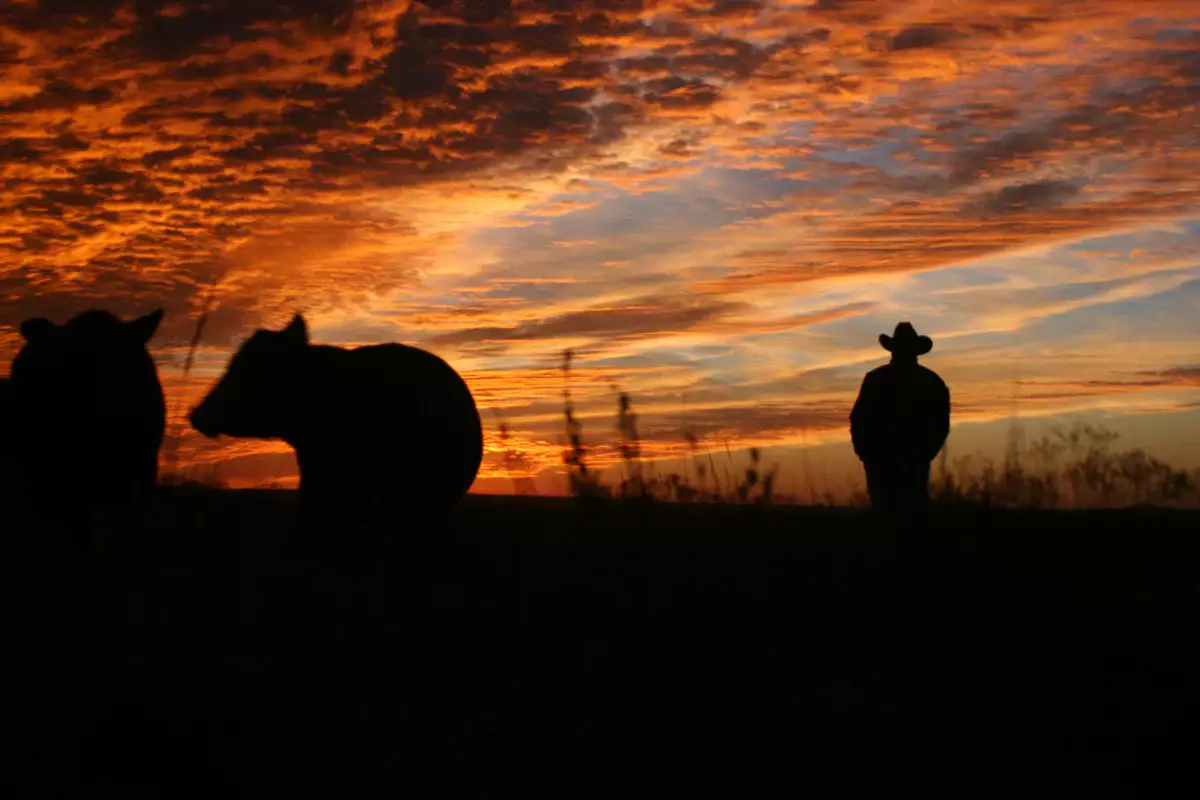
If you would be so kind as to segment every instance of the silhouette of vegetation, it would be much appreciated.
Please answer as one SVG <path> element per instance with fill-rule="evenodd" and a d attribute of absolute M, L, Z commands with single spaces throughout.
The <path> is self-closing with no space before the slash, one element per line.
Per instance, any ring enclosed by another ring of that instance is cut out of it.
<path fill-rule="evenodd" d="M 177 489 L 215 491 L 225 490 L 230 487 L 221 475 L 221 461 L 210 464 L 193 464 L 177 469 L 165 476 L 160 483 L 164 486 L 169 486 Z"/>
<path fill-rule="evenodd" d="M 1200 470 L 1181 470 L 1138 449 L 1112 452 L 1119 435 L 1100 426 L 1078 423 L 1070 428 L 1055 427 L 1047 434 L 1023 447 L 1024 429 L 1014 426 L 1002 464 L 977 454 L 951 459 L 948 445 L 940 450 L 936 472 L 929 484 L 930 502 L 940 505 L 966 505 L 1001 508 L 1050 509 L 1149 505 L 1200 508 Z M 603 472 L 589 465 L 581 421 L 577 418 L 570 390 L 571 368 L 576 355 L 569 349 L 563 353 L 564 415 L 569 446 L 564 454 L 571 495 L 577 497 L 710 503 L 767 504 L 868 507 L 871 503 L 868 493 L 859 488 L 840 498 L 826 485 L 820 495 L 809 481 L 807 500 L 778 494 L 779 465 L 764 466 L 760 448 L 748 448 L 749 463 L 739 468 L 727 440 L 722 441 L 726 459 L 719 470 L 712 447 L 703 448 L 698 435 L 685 426 L 682 437 L 688 453 L 684 471 L 657 475 L 654 461 L 646 461 L 632 396 L 613 384 L 617 397 L 616 450 L 621 462 L 617 484 L 605 486 Z M 940 424 L 932 437 L 940 447 L 942 436 Z M 893 337 L 880 337 L 891 345 Z"/>
<path fill-rule="evenodd" d="M 764 473 L 760 470 L 761 453 L 757 447 L 749 449 L 751 464 L 746 470 L 744 480 L 738 487 L 738 497 L 743 503 L 753 500 L 766 504 L 771 503 L 774 493 L 774 486 L 778 467 L 772 467 Z M 758 493 L 756 498 L 754 495 L 756 488 Z"/>
<path fill-rule="evenodd" d="M 751 448 L 749 452 L 750 463 L 745 467 L 740 481 L 733 477 L 738 471 L 726 440 L 725 447 L 729 465 L 726 469 L 724 485 L 718 478 L 711 452 L 707 454 L 708 464 L 697 464 L 695 484 L 689 473 L 691 462 L 695 461 L 699 448 L 698 436 L 688 428 L 684 432 L 684 439 L 690 454 L 689 469 L 683 474 L 672 472 L 662 475 L 655 474 L 652 462 L 644 462 L 641 437 L 631 395 L 613 384 L 617 399 L 617 429 L 619 436 L 615 449 L 621 461 L 620 480 L 611 488 L 602 482 L 600 472 L 587 465 L 588 450 L 583 441 L 583 425 L 576 415 L 570 388 L 571 367 L 575 357 L 573 350 L 565 350 L 561 364 L 564 380 L 564 419 L 568 445 L 562 457 L 568 468 L 568 487 L 571 495 L 578 498 L 607 498 L 619 500 L 744 503 L 769 504 L 777 500 L 775 490 L 779 471 L 778 464 L 764 470 L 759 448 Z M 713 477 L 712 488 L 708 484 L 710 469 Z"/>
<path fill-rule="evenodd" d="M 641 460 L 641 443 L 637 425 L 637 414 L 633 411 L 631 397 L 625 392 L 618 390 L 618 419 L 617 426 L 620 436 L 618 448 L 624 467 L 624 476 L 617 491 L 617 496 L 623 499 L 644 499 L 650 497 Z"/>
<path fill-rule="evenodd" d="M 1023 447 L 1024 431 L 1019 426 L 1010 431 L 1008 448 L 1001 464 L 977 454 L 951 458 L 949 444 L 941 450 L 930 486 L 930 501 L 937 505 L 966 505 L 1001 508 L 1052 509 L 1149 505 L 1200 508 L 1200 470 L 1179 469 L 1136 448 L 1118 452 L 1110 450 L 1120 435 L 1101 426 L 1078 423 L 1069 428 L 1053 427 L 1049 433 Z M 602 472 L 587 465 L 588 448 L 583 444 L 583 427 L 576 415 L 568 386 L 564 391 L 564 413 L 570 446 L 564 454 L 571 494 L 577 497 L 705 503 L 771 504 L 869 507 L 870 496 L 861 488 L 839 497 L 827 487 L 819 496 L 811 486 L 806 498 L 778 494 L 779 465 L 764 466 L 760 448 L 747 449 L 749 464 L 739 467 L 727 440 L 722 442 L 726 463 L 719 471 L 712 447 L 704 451 L 698 434 L 685 427 L 683 436 L 688 455 L 685 471 L 657 474 L 654 462 L 644 460 L 632 396 L 618 389 L 617 427 L 620 437 L 615 448 L 622 461 L 617 484 L 605 485 Z M 564 354 L 564 377 L 569 381 L 571 357 Z"/>
<path fill-rule="evenodd" d="M 163 455 L 165 473 L 160 482 L 164 485 L 180 485 L 189 481 L 178 473 L 178 447 L 183 434 L 184 426 L 183 415 L 178 413 L 178 404 L 177 402 L 173 434 L 167 440 L 166 451 Z M 202 339 L 214 298 L 213 287 L 210 286 L 205 296 L 188 349 L 182 372 L 183 385 L 187 385 L 193 365 L 195 354 Z"/>
<path fill-rule="evenodd" d="M 583 442 L 582 425 L 575 415 L 575 407 L 572 399 L 570 387 L 571 368 L 575 353 L 568 349 L 563 352 L 561 367 L 563 375 L 564 415 L 568 447 L 564 455 L 564 462 L 568 468 L 568 480 L 571 495 L 580 498 L 598 498 L 611 496 L 609 491 L 600 484 L 587 465 L 587 450 Z"/>
<path fill-rule="evenodd" d="M 1112 450 L 1120 434 L 1100 426 L 1077 422 L 1069 428 L 1057 426 L 1022 449 L 1023 429 L 1015 425 L 1010 432 L 1009 443 L 1003 462 L 997 465 L 992 459 L 968 455 L 953 460 L 944 448 L 930 489 L 935 502 L 943 504 L 968 504 L 1001 508 L 1070 508 L 1151 505 L 1187 507 L 1200 506 L 1200 470 L 1181 470 L 1136 448 L 1123 451 Z"/>
<path fill-rule="evenodd" d="M 494 408 L 492 413 L 496 419 L 498 434 L 503 449 L 502 462 L 513 483 L 514 494 L 518 496 L 538 495 L 536 486 L 532 478 L 524 473 L 528 466 L 524 457 L 520 451 L 510 445 L 511 433 L 507 419 L 501 410 Z"/>

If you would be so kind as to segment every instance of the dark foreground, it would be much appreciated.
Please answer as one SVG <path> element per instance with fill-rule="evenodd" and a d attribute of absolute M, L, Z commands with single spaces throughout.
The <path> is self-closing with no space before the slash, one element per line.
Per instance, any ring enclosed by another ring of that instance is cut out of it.
<path fill-rule="evenodd" d="M 288 493 L 169 494 L 140 522 L 109 519 L 90 535 L 41 532 L 11 519 L 4 533 L 4 579 L 14 591 L 8 603 L 4 780 L 21 784 L 11 797 L 270 797 L 318 793 L 333 797 L 578 797 L 661 790 L 762 794 L 1008 796 L 1193 794 L 1197 734 L 1197 630 L 1200 517 L 1159 511 L 1063 513 L 942 512 L 922 537 L 896 536 L 857 512 L 697 507 L 580 507 L 568 501 L 470 499 L 450 520 L 393 530 L 301 525 Z"/>

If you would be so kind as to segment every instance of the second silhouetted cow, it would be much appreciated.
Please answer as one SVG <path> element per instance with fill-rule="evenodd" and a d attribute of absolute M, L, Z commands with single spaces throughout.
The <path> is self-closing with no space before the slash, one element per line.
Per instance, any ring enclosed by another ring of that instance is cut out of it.
<path fill-rule="evenodd" d="M 305 320 L 298 313 L 283 331 L 258 330 L 238 349 L 222 378 L 190 416 L 193 427 L 205 435 L 282 439 L 294 448 L 300 471 L 300 494 L 306 505 L 336 508 L 348 513 L 381 507 L 426 510 L 449 506 L 461 498 L 473 483 L 482 459 L 482 428 L 476 405 L 465 382 L 445 361 L 425 351 L 395 343 L 348 349 L 310 344 Z"/>
<path fill-rule="evenodd" d="M 13 362 L 5 399 L 5 425 L 9 467 L 18 475 L 19 493 L 59 511 L 84 503 L 123 503 L 149 494 L 156 486 L 159 450 L 165 431 L 165 401 L 155 364 L 146 347 L 162 319 L 162 310 L 125 323 L 106 311 L 91 309 L 61 326 L 41 317 L 24 321 L 19 328 L 25 342 Z"/>

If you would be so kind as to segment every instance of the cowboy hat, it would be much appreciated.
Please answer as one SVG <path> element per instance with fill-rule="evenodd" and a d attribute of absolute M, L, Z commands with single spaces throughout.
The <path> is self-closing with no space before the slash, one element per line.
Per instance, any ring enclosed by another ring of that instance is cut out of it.
<path fill-rule="evenodd" d="M 910 322 L 899 322 L 896 327 L 892 337 L 885 334 L 880 334 L 879 339 L 881 346 L 890 352 L 917 356 L 927 354 L 932 348 L 933 344 L 931 339 L 927 336 L 918 336 Z"/>

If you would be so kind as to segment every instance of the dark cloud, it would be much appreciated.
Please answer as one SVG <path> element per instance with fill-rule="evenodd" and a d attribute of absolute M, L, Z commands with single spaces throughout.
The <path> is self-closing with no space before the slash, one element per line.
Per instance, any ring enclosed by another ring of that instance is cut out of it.
<path fill-rule="evenodd" d="M 141 161 L 143 165 L 149 168 L 155 168 L 163 166 L 172 162 L 178 159 L 185 158 L 196 152 L 195 148 L 187 146 L 178 147 L 153 151 L 142 156 Z"/>
<path fill-rule="evenodd" d="M 86 105 L 95 105 L 107 102 L 114 96 L 110 89 L 103 87 L 88 89 L 81 88 L 68 81 L 59 79 L 51 81 L 34 95 L 12 102 L 0 107 L 0 113 L 15 113 L 39 111 L 54 109 L 68 109 Z"/>
<path fill-rule="evenodd" d="M 641 56 L 635 58 L 623 59 L 617 62 L 618 68 L 625 72 L 635 74 L 641 73 L 648 74 L 661 74 L 667 72 L 672 62 L 670 56 L 660 55 Z"/>
<path fill-rule="evenodd" d="M 668 109 L 687 109 L 704 108 L 716 102 L 721 94 L 717 88 L 700 79 L 686 79 L 678 77 L 671 77 L 650 81 L 644 99 L 647 103 Z"/>
<path fill-rule="evenodd" d="M 706 8 L 699 8 L 693 13 L 707 15 L 713 17 L 753 17 L 763 10 L 765 4 L 759 0 L 715 0 Z"/>
<path fill-rule="evenodd" d="M 1021 158 L 1035 155 L 1052 147 L 1057 140 L 1054 129 L 1059 126 L 1053 124 L 1029 130 L 1019 130 L 1006 133 L 995 140 L 982 145 L 974 146 L 956 154 L 951 179 L 953 184 L 960 185 L 972 182 Z"/>
<path fill-rule="evenodd" d="M 348 50 L 339 50 L 331 55 L 328 62 L 328 70 L 333 73 L 343 77 L 349 76 L 350 68 L 354 62 L 355 56 L 353 52 Z"/>
<path fill-rule="evenodd" d="M 0 21 L 18 30 L 30 31 L 52 26 L 67 26 L 83 28 L 101 25 L 110 22 L 117 11 L 127 4 L 121 0 L 43 0 L 37 3 L 6 3 L 0 6 Z"/>
<path fill-rule="evenodd" d="M 983 214 L 995 214 L 1012 213 L 1050 208 L 1061 205 L 1079 194 L 1081 187 L 1074 182 L 1055 180 L 1045 180 L 1036 182 L 1007 186 L 994 194 L 974 204 L 973 208 Z"/>
<path fill-rule="evenodd" d="M 116 162 L 92 163 L 76 171 L 78 178 L 87 185 L 96 186 L 120 185 L 128 183 L 144 177 L 139 174 L 120 169 Z"/>
<path fill-rule="evenodd" d="M 1024 168 L 1027 162 L 1039 158 L 1048 160 L 1053 156 L 1082 147 L 1120 152 L 1149 143 L 1175 138 L 1185 141 L 1194 133 L 1189 119 L 1200 105 L 1200 72 L 1192 74 L 1193 62 L 1171 60 L 1167 75 L 1144 79 L 1138 89 L 1099 92 L 1094 100 L 1038 122 L 1011 129 L 985 142 L 960 149 L 954 156 L 950 181 L 953 186 L 961 186 L 1017 168 Z"/>
<path fill-rule="evenodd" d="M 28 138 L 17 138 L 15 139 L 0 139 L 0 164 L 11 162 L 26 162 L 35 161 L 43 152 L 35 147 L 35 143 L 39 143 L 42 141 Z"/>
<path fill-rule="evenodd" d="M 10 65 L 18 63 L 21 55 L 21 49 L 18 44 L 11 42 L 0 42 L 0 65 Z"/>
<path fill-rule="evenodd" d="M 1183 367 L 1175 367 L 1159 371 L 1146 371 L 1139 374 L 1154 378 L 1153 385 L 1161 385 L 1185 387 L 1200 387 L 1200 366 L 1185 366 Z"/>
<path fill-rule="evenodd" d="M 695 147 L 696 142 L 681 138 L 677 138 L 659 148 L 658 153 L 664 156 L 673 158 L 690 159 L 695 157 L 699 154 Z"/>
<path fill-rule="evenodd" d="M 892 38 L 889 44 L 890 50 L 899 51 L 916 49 L 935 48 L 959 38 L 960 34 L 953 25 L 945 24 L 924 24 L 910 27 L 899 32 Z"/>
<path fill-rule="evenodd" d="M 235 43 L 272 37 L 269 22 L 297 21 L 312 29 L 328 31 L 344 29 L 354 13 L 354 0 L 210 0 L 202 4 L 181 4 L 167 0 L 140 0 L 135 6 L 137 20 L 129 35 L 114 45 L 115 49 L 130 48 L 141 57 L 170 61 L 218 47 L 216 41 L 224 37 Z M 168 9 L 180 9 L 179 13 L 162 13 Z"/>
<path fill-rule="evenodd" d="M 237 202 L 265 194 L 267 190 L 267 182 L 261 179 L 237 181 L 222 185 L 210 184 L 191 191 L 188 196 L 201 200 L 226 202 Z"/>
<path fill-rule="evenodd" d="M 607 144 L 623 138 L 627 126 L 635 124 L 644 118 L 643 112 L 640 106 L 625 102 L 608 102 L 595 107 L 593 111 L 594 124 L 593 133 L 593 141 L 598 144 Z"/>
<path fill-rule="evenodd" d="M 44 192 L 41 197 L 49 203 L 65 206 L 95 207 L 104 200 L 101 195 L 82 190 L 55 190 L 51 189 Z"/>
<path fill-rule="evenodd" d="M 66 132 L 55 137 L 51 143 L 54 148 L 60 151 L 75 152 L 88 150 L 90 147 L 89 143 L 81 139 L 75 134 L 70 132 Z"/>
<path fill-rule="evenodd" d="M 419 100 L 438 97 L 454 100 L 461 96 L 463 90 L 456 84 L 456 69 L 441 54 L 436 40 L 430 39 L 404 44 L 399 47 L 388 57 L 382 83 L 396 97 L 408 100 Z"/>
<path fill-rule="evenodd" d="M 765 61 L 769 56 L 771 51 L 741 40 L 724 37 L 709 37 L 697 41 L 686 54 L 679 55 L 672 62 L 674 68 L 690 74 L 702 73 L 728 78 L 745 79 L 752 75 Z"/>
<path fill-rule="evenodd" d="M 810 7 L 811 12 L 819 16 L 829 16 L 848 23 L 862 25 L 870 24 L 885 17 L 890 9 L 892 4 L 887 0 L 817 0 L 815 4 Z"/>

